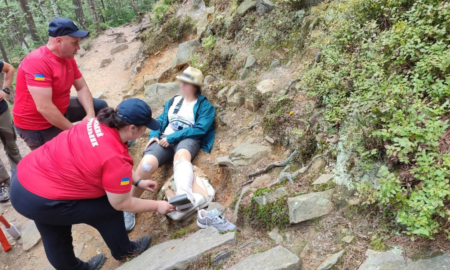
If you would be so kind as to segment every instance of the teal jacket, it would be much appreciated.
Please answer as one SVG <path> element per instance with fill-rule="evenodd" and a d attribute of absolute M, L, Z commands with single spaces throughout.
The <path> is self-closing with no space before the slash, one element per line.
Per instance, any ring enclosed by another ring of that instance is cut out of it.
<path fill-rule="evenodd" d="M 201 146 L 204 151 L 210 153 L 215 137 L 215 128 L 214 123 L 215 113 L 215 109 L 205 96 L 198 95 L 198 102 L 195 104 L 194 109 L 195 123 L 193 127 L 174 132 L 173 134 L 167 136 L 167 140 L 169 144 L 175 144 L 181 141 L 181 140 L 189 138 L 201 140 Z M 164 111 L 157 119 L 160 124 L 160 130 L 150 131 L 149 137 L 150 139 L 155 137 L 160 138 L 169 123 L 168 116 L 168 111 L 173 103 L 174 97 L 164 104 Z"/>

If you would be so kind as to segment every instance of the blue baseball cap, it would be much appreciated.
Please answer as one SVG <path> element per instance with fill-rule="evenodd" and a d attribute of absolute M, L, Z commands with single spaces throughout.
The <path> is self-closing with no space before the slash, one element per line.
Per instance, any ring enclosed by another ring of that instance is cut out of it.
<path fill-rule="evenodd" d="M 66 36 L 66 35 L 79 38 L 83 38 L 89 35 L 89 31 L 79 30 L 75 23 L 71 20 L 67 18 L 55 18 L 50 22 L 49 27 L 49 36 L 53 37 Z"/>
<path fill-rule="evenodd" d="M 158 130 L 160 127 L 160 123 L 156 120 L 152 118 L 152 113 L 151 109 L 148 104 L 141 100 L 137 98 L 132 98 L 121 102 L 118 106 L 118 110 L 117 115 L 123 120 L 129 123 L 138 126 L 146 125 L 145 126 L 152 130 Z"/>

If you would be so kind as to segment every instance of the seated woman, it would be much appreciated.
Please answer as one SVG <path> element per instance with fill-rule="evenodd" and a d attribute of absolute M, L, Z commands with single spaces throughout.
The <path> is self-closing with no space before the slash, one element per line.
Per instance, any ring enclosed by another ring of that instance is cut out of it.
<path fill-rule="evenodd" d="M 214 119 L 215 113 L 215 109 L 207 99 L 201 95 L 201 90 L 203 79 L 203 75 L 201 71 L 195 68 L 189 67 L 177 78 L 179 82 L 181 95 L 173 98 L 166 102 L 163 113 L 157 118 L 161 128 L 150 133 L 150 139 L 144 152 L 144 156 L 137 169 L 136 172 L 141 179 L 150 179 L 151 175 L 160 167 L 167 163 L 173 161 L 174 167 L 174 179 L 177 190 L 177 195 L 186 194 L 193 205 L 197 205 L 192 193 L 192 188 L 194 177 L 193 166 L 191 162 L 198 153 L 201 147 L 206 152 L 210 152 L 212 147 L 215 135 Z M 135 227 L 135 213 L 125 213 L 125 221 L 128 232 Z M 132 195 L 136 197 L 140 197 L 144 189 L 137 188 L 133 188 Z"/>
<path fill-rule="evenodd" d="M 156 183 L 149 180 L 138 181 L 138 178 L 132 170 L 133 161 L 128 152 L 127 142 L 139 138 L 144 134 L 147 127 L 154 130 L 159 129 L 159 123 L 153 119 L 150 107 L 144 102 L 138 99 L 128 99 L 119 104 L 118 109 L 106 108 L 100 111 L 97 117 L 80 123 L 61 133 L 52 140 L 23 158 L 12 178 L 10 199 L 13 206 L 19 213 L 30 219 L 34 220 L 41 235 L 48 260 L 57 270 L 98 270 L 103 264 L 105 258 L 102 253 L 84 262 L 75 257 L 72 243 L 73 241 L 71 231 L 73 224 L 85 223 L 97 229 L 110 249 L 113 257 L 117 260 L 123 260 L 130 256 L 143 253 L 151 243 L 150 235 L 133 242 L 129 241 L 123 219 L 123 211 L 142 212 L 156 211 L 164 215 L 176 209 L 167 202 L 138 199 L 131 196 L 132 183 L 152 192 L 156 187 Z"/>

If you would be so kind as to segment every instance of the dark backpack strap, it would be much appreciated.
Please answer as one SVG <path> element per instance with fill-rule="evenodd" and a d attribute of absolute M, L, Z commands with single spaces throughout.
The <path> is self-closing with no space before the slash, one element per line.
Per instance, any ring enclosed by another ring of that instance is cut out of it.
<path fill-rule="evenodd" d="M 174 109 L 174 110 L 173 114 L 176 115 L 177 115 L 182 106 L 183 102 L 184 102 L 184 98 L 181 98 L 181 99 L 177 104 Z"/>

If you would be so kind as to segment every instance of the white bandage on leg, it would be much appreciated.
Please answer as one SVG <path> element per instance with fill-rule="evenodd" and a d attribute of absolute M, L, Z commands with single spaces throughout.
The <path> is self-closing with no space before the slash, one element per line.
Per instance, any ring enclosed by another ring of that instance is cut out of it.
<path fill-rule="evenodd" d="M 150 164 L 144 163 L 142 165 L 142 169 L 145 171 L 150 172 L 152 170 L 152 166 Z"/>
<path fill-rule="evenodd" d="M 189 200 L 195 205 L 194 198 L 192 192 L 193 182 L 194 178 L 193 167 L 191 162 L 184 160 L 176 160 L 174 163 L 174 180 L 177 190 L 176 195 L 186 194 Z"/>

